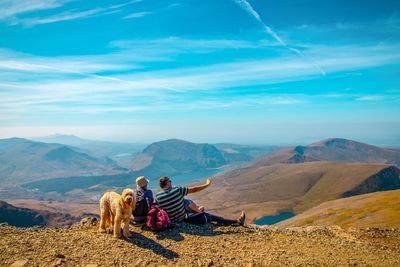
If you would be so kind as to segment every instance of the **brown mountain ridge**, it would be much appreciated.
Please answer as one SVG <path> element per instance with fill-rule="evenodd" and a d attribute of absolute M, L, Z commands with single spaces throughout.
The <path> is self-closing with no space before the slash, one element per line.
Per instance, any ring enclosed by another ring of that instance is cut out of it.
<path fill-rule="evenodd" d="M 214 185 L 205 191 L 194 196 L 195 200 L 207 207 L 213 212 L 217 212 L 226 215 L 238 214 L 242 210 L 247 210 L 250 220 L 267 215 L 271 215 L 286 211 L 291 211 L 298 214 L 323 202 L 346 197 L 379 191 L 400 189 L 400 171 L 397 166 L 400 161 L 400 152 L 396 150 L 383 148 L 344 139 L 327 139 L 305 146 L 289 147 L 273 152 L 246 166 L 217 176 Z"/>

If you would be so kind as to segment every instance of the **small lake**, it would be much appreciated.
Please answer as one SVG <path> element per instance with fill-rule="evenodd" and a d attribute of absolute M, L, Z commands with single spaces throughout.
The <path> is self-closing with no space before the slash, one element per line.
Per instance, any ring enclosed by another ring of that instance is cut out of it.
<path fill-rule="evenodd" d="M 290 218 L 295 216 L 295 214 L 291 212 L 283 212 L 281 213 L 276 215 L 270 216 L 265 216 L 261 218 L 254 221 L 255 224 L 260 225 L 271 225 L 279 222 Z"/>

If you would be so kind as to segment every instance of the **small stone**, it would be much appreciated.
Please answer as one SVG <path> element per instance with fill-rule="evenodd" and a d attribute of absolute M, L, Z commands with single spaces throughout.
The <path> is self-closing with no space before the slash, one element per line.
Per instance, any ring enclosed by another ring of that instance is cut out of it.
<path fill-rule="evenodd" d="M 19 260 L 15 261 L 12 265 L 11 263 L 10 267 L 21 267 L 26 266 L 26 265 L 28 261 L 29 260 Z"/>
<path fill-rule="evenodd" d="M 97 264 L 89 263 L 91 264 L 87 264 L 83 267 L 98 267 L 98 265 Z"/>
<path fill-rule="evenodd" d="M 56 260 L 53 266 L 55 267 L 60 266 L 62 265 L 63 261 L 64 260 L 60 258 Z"/>
<path fill-rule="evenodd" d="M 96 217 L 87 217 L 83 218 L 80 222 L 80 226 L 85 227 L 89 227 L 94 226 L 96 225 L 98 221 Z"/>
<path fill-rule="evenodd" d="M 133 266 L 139 266 L 142 262 L 142 260 L 140 259 L 138 260 L 137 260 Z"/>
<path fill-rule="evenodd" d="M 60 253 L 58 253 L 54 256 L 57 258 L 64 259 L 65 257 L 66 256 Z"/>

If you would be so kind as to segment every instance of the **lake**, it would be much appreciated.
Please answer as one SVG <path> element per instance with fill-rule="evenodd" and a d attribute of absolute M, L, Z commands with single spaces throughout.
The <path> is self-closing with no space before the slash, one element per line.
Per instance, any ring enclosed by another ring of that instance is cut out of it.
<path fill-rule="evenodd" d="M 270 216 L 265 216 L 261 218 L 254 221 L 255 224 L 260 225 L 271 225 L 279 222 L 290 218 L 295 216 L 295 214 L 291 212 L 283 212 L 276 215 Z"/>

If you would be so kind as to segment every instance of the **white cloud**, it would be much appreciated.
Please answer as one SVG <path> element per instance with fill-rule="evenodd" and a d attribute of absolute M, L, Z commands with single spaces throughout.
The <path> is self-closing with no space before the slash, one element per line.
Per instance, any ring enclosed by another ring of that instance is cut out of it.
<path fill-rule="evenodd" d="M 22 24 L 28 26 L 32 26 L 36 25 L 53 23 L 63 21 L 72 20 L 91 17 L 108 14 L 110 14 L 107 9 L 100 8 L 96 8 L 96 9 L 81 11 L 75 12 L 77 11 L 68 11 L 57 14 L 52 16 L 44 17 L 38 17 L 21 19 L 14 22 L 16 24 Z"/>
<path fill-rule="evenodd" d="M 378 95 L 366 95 L 362 96 L 359 96 L 354 100 L 359 101 L 379 101 L 384 99 L 384 96 Z"/>
<path fill-rule="evenodd" d="M 66 3 L 72 0 L 2 0 L 0 3 L 0 20 L 7 18 L 14 17 L 21 14 L 30 12 L 43 10 L 54 9 L 62 6 Z"/>
<path fill-rule="evenodd" d="M 154 13 L 152 12 L 135 12 L 137 13 L 132 13 L 122 18 L 125 19 L 129 19 L 140 18 Z"/>
<path fill-rule="evenodd" d="M 56 9 L 61 7 L 72 0 L 28 0 L 24 1 L 20 0 L 5 0 L 0 3 L 0 20 L 6 20 L 9 24 L 14 25 L 20 24 L 27 26 L 32 26 L 59 22 L 100 16 L 114 14 L 122 11 L 125 6 L 139 2 L 142 0 L 134 0 L 121 4 L 95 8 L 86 10 L 69 10 L 45 16 L 33 17 L 26 16 L 22 18 L 18 15 L 30 13 L 35 11 Z M 149 12 L 141 12 L 145 14 Z"/>
<path fill-rule="evenodd" d="M 106 71 L 131 70 L 141 68 L 141 66 L 135 62 L 131 62 L 131 60 L 137 60 L 138 58 L 133 57 L 128 60 L 122 60 L 124 56 L 119 54 L 101 55 L 75 56 L 60 56 L 52 57 L 36 56 L 28 54 L 16 52 L 4 49 L 0 49 L 0 69 L 39 73 L 61 73 L 82 74 L 82 75 Z"/>
<path fill-rule="evenodd" d="M 229 92 L 230 88 L 274 84 L 283 82 L 310 79 L 320 75 L 305 62 L 291 55 L 257 60 L 247 60 L 198 66 L 156 70 L 142 69 L 134 62 L 126 61 L 127 56 L 123 50 L 115 54 L 72 57 L 61 57 L 49 58 L 17 53 L 6 50 L 0 50 L 0 71 L 0 81 L 0 109 L 5 117 L 14 112 L 20 114 L 35 112 L 46 114 L 54 114 L 67 112 L 92 114 L 112 112 L 122 113 L 163 111 L 168 110 L 185 110 L 206 108 L 226 108 L 244 105 L 252 106 L 291 105 L 307 103 L 307 97 L 292 95 L 257 95 L 253 97 L 245 94 L 239 98 L 212 98 L 217 93 L 223 91 Z M 400 53 L 396 46 L 366 47 L 347 46 L 339 47 L 311 46 L 306 48 L 329 73 L 358 70 L 400 62 Z M 246 42 L 227 40 L 186 40 L 178 39 L 179 46 L 185 43 L 197 47 L 222 47 L 232 43 L 245 46 L 250 45 Z M 359 101 L 368 101 L 379 100 L 377 96 L 352 95 L 352 99 Z M 171 40 L 154 41 L 158 47 L 163 43 L 168 47 Z M 192 93 L 204 95 L 198 99 L 191 97 Z M 341 97 L 327 93 L 324 97 Z M 175 48 L 169 53 L 177 53 L 180 48 Z M 151 56 L 152 47 L 147 53 Z"/>

